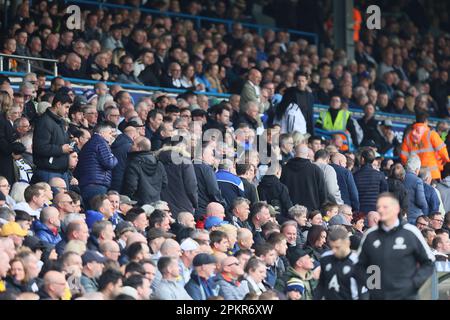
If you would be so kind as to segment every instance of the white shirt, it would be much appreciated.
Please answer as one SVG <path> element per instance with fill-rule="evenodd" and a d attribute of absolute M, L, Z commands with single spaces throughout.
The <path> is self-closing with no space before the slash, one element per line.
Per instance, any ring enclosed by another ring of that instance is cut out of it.
<path fill-rule="evenodd" d="M 19 202 L 21 203 L 16 203 L 16 205 L 14 205 L 13 210 L 21 210 L 26 212 L 32 216 L 37 218 L 38 219 L 39 219 L 42 208 L 39 208 L 35 210 L 32 209 L 27 202 Z"/>

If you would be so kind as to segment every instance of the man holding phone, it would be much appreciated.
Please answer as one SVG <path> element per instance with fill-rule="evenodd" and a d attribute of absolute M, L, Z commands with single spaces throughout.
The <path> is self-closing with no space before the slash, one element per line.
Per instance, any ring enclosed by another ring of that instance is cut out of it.
<path fill-rule="evenodd" d="M 43 182 L 47 182 L 54 177 L 59 177 L 65 180 L 67 185 L 69 185 L 68 176 L 68 171 L 69 155 L 73 150 L 67 129 L 65 119 L 67 118 L 69 109 L 72 104 L 72 100 L 68 94 L 60 91 L 55 94 L 52 105 L 42 116 L 37 119 L 33 139 L 33 159 L 36 166 L 36 169 L 32 179 L 32 183 Z"/>

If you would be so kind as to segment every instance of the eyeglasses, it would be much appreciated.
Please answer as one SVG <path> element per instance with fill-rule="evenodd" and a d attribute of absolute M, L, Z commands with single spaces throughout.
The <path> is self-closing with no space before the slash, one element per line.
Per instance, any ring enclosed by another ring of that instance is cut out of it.
<path fill-rule="evenodd" d="M 443 223 L 444 221 L 440 219 L 433 219 L 431 220 L 438 221 L 439 223 Z"/>
<path fill-rule="evenodd" d="M 418 222 L 417 224 L 418 226 L 422 226 L 425 227 L 429 225 L 425 223 L 422 223 Z"/>
<path fill-rule="evenodd" d="M 87 112 L 89 113 L 85 113 L 89 115 L 90 114 L 99 114 L 96 112 Z"/>
<path fill-rule="evenodd" d="M 238 266 L 241 265 L 237 262 L 233 263 L 232 263 L 226 266 L 230 267 L 234 265 Z"/>

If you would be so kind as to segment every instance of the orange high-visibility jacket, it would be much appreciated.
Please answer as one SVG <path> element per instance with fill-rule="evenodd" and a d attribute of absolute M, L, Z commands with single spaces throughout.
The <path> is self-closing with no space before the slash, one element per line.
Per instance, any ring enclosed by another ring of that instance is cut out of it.
<path fill-rule="evenodd" d="M 441 179 L 441 169 L 443 164 L 450 161 L 447 149 L 445 144 L 436 131 L 432 130 L 425 124 L 421 123 L 417 123 L 413 125 L 411 132 L 403 139 L 400 156 L 402 163 L 405 164 L 410 156 L 417 155 L 421 160 L 422 168 L 429 168 L 433 179 Z"/>

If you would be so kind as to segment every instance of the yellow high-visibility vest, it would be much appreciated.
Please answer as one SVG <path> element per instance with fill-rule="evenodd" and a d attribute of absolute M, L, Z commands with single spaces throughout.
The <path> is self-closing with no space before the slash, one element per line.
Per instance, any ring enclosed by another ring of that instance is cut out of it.
<path fill-rule="evenodd" d="M 322 123 L 322 127 L 324 130 L 331 131 L 346 131 L 346 127 L 349 119 L 352 113 L 346 110 L 340 110 L 338 113 L 337 117 L 335 119 L 334 123 L 333 123 L 331 115 L 329 111 L 324 111 L 320 112 L 320 117 L 319 121 L 323 122 Z"/>

